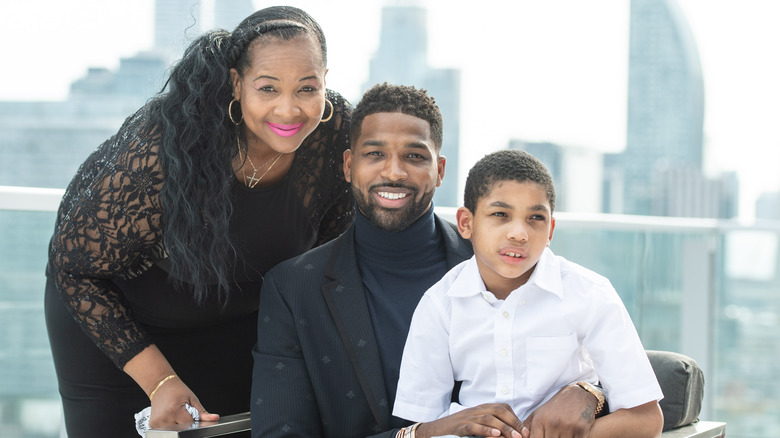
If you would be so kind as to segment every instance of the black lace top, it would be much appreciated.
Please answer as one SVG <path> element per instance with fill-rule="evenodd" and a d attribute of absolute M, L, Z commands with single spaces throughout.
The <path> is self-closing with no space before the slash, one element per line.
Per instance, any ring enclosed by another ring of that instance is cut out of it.
<path fill-rule="evenodd" d="M 82 165 L 69 185 L 60 206 L 50 247 L 47 274 L 52 278 L 66 303 L 89 337 L 121 368 L 132 358 L 153 342 L 138 319 L 148 322 L 141 307 L 134 313 L 139 291 L 148 295 L 171 291 L 160 274 L 165 268 L 166 256 L 162 241 L 162 226 L 164 213 L 159 197 L 164 179 L 157 152 L 159 135 L 148 139 L 142 135 L 149 109 L 145 107 L 126 120 L 118 132 L 95 150 Z M 304 227 L 297 242 L 289 243 L 290 248 L 279 248 L 279 241 L 271 248 L 253 241 L 262 238 L 262 233 L 241 233 L 241 241 L 235 242 L 238 253 L 235 279 L 226 304 L 219 312 L 222 316 L 256 311 L 262 274 L 276 263 L 336 237 L 346 229 L 354 218 L 354 206 L 349 187 L 343 176 L 343 151 L 348 148 L 350 104 L 335 92 L 328 91 L 328 99 L 333 103 L 335 114 L 329 122 L 320 124 L 296 152 L 293 163 L 286 177 L 269 187 L 249 189 L 234 180 L 233 213 L 230 220 L 230 238 L 238 238 L 234 228 L 248 230 L 261 207 L 247 202 L 278 202 L 279 222 Z M 242 297 L 232 301 L 235 308 L 231 310 L 231 293 Z M 261 223 L 253 229 L 265 230 Z M 253 254 L 263 253 L 259 261 Z M 145 282 L 133 283 L 145 277 Z M 186 296 L 192 302 L 195 296 Z"/>

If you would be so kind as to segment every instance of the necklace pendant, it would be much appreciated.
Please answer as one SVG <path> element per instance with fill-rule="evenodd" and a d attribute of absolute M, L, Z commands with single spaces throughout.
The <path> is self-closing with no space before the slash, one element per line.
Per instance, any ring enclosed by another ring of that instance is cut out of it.
<path fill-rule="evenodd" d="M 256 169 L 251 176 L 245 176 L 246 182 L 247 180 L 247 185 L 249 188 L 253 188 L 260 182 L 262 178 L 257 178 L 255 177 L 257 172 Z"/>

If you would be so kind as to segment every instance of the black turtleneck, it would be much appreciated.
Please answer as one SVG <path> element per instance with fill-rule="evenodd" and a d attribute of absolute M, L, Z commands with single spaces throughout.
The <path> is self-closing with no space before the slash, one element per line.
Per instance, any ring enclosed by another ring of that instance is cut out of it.
<path fill-rule="evenodd" d="M 401 359 L 413 312 L 425 291 L 442 277 L 448 271 L 446 247 L 436 224 L 432 206 L 427 212 L 405 230 L 398 232 L 389 232 L 376 228 L 358 209 L 355 221 L 355 246 L 358 263 L 377 340 L 390 407 L 394 403 Z"/>

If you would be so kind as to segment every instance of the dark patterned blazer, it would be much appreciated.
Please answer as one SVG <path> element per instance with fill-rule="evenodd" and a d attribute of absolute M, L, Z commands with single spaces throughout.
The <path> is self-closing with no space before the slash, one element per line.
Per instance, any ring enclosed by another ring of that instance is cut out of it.
<path fill-rule="evenodd" d="M 282 263 L 267 273 L 262 287 L 258 325 L 258 341 L 253 351 L 254 363 L 251 412 L 252 436 L 265 438 L 282 437 L 363 437 L 375 435 L 391 438 L 389 422 L 392 410 L 385 389 L 376 339 L 355 255 L 354 225 L 338 238 L 295 258 Z M 453 225 L 436 215 L 437 227 L 445 241 L 449 269 L 472 256 L 470 243 L 462 239 Z"/>

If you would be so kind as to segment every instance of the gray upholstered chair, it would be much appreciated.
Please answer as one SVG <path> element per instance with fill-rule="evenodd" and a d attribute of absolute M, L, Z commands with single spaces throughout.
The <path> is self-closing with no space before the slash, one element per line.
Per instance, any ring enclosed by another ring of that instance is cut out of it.
<path fill-rule="evenodd" d="M 701 410 L 704 391 L 704 378 L 703 373 L 695 360 L 682 354 L 666 351 L 660 351 L 648 350 L 647 353 L 664 395 L 660 403 L 664 416 L 664 431 L 686 425 L 698 420 L 698 416 Z"/>
<path fill-rule="evenodd" d="M 663 438 L 719 438 L 725 436 L 726 424 L 719 422 L 699 421 L 698 417 L 701 410 L 704 391 L 704 378 L 703 373 L 696 361 L 688 356 L 673 352 L 648 350 L 647 354 L 665 397 L 659 402 L 664 416 Z"/>
<path fill-rule="evenodd" d="M 703 373 L 696 361 L 687 356 L 675 352 L 647 350 L 648 356 L 664 394 L 664 398 L 660 403 L 664 416 L 664 432 L 662 438 L 717 438 L 725 436 L 725 423 L 709 422 L 699 422 L 698 417 L 702 406 L 704 383 Z M 165 430 L 151 430 L 147 432 L 147 438 L 197 438 L 235 435 L 236 432 L 249 430 L 249 413 L 222 418 L 218 424 L 204 424 L 197 427 L 184 427 L 179 431 L 176 427 Z"/>

